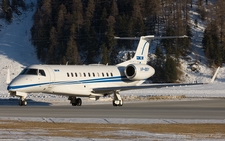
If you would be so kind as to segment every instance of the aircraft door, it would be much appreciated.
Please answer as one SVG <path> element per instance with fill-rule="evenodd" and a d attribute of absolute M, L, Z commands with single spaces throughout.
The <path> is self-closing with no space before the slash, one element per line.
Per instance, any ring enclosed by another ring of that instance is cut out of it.
<path fill-rule="evenodd" d="M 48 81 L 48 77 L 47 79 L 48 74 L 45 69 L 41 68 L 40 68 L 38 69 L 37 70 L 37 74 L 38 80 L 39 88 L 42 92 L 44 90 L 49 86 L 46 85 Z"/>
<path fill-rule="evenodd" d="M 45 69 L 48 75 L 46 76 L 48 80 L 48 88 L 52 88 L 53 84 L 54 86 L 55 78 L 55 74 L 51 68 L 47 66 L 46 65 Z"/>

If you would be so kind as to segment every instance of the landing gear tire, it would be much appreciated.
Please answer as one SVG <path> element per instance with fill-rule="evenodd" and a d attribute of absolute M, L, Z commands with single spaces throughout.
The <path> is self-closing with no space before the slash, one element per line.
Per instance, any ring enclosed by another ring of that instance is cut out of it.
<path fill-rule="evenodd" d="M 82 100 L 79 98 L 76 99 L 76 103 L 77 105 L 75 106 L 81 106 L 82 104 Z"/>
<path fill-rule="evenodd" d="M 113 106 L 123 106 L 123 101 L 118 91 L 116 91 L 114 92 L 114 96 L 113 103 L 112 101 Z"/>
<path fill-rule="evenodd" d="M 114 105 L 112 106 L 117 106 L 117 103 L 116 105 L 115 100 L 113 100 L 112 104 Z"/>
<path fill-rule="evenodd" d="M 19 106 L 27 106 L 27 101 L 25 100 L 19 100 Z"/>
<path fill-rule="evenodd" d="M 113 106 L 123 106 L 123 100 L 113 100 Z"/>
<path fill-rule="evenodd" d="M 72 105 L 73 106 L 81 106 L 82 105 L 82 101 L 81 98 L 72 97 L 72 96 L 67 99 L 70 100 L 70 102 Z"/>

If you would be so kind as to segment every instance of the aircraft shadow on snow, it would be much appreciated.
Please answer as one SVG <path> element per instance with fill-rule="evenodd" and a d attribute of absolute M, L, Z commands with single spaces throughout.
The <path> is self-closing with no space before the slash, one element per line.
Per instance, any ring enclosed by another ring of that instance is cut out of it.
<path fill-rule="evenodd" d="M 10 99 L 5 98 L 7 99 L 0 99 L 0 106 L 18 106 L 19 100 L 20 99 L 16 99 L 8 98 Z M 51 104 L 52 103 L 40 101 L 35 101 L 31 99 L 27 99 L 27 102 L 30 103 L 26 106 L 50 106 Z"/>

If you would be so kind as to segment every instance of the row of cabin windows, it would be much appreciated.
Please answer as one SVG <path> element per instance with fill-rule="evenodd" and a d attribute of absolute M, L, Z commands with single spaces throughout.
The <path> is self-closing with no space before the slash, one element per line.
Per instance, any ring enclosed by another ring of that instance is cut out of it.
<path fill-rule="evenodd" d="M 76 73 L 67 73 L 67 76 L 70 77 L 83 77 L 81 76 L 86 77 L 106 77 L 113 76 L 113 73 L 78 73 L 74 72 Z"/>

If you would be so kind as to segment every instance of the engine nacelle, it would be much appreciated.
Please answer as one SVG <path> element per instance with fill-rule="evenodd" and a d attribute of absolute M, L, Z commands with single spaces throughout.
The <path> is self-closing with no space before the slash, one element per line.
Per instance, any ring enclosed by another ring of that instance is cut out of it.
<path fill-rule="evenodd" d="M 155 72 L 154 68 L 148 65 L 138 64 L 132 64 L 128 65 L 125 69 L 124 72 L 127 78 L 131 80 L 143 80 L 148 78 L 152 76 L 152 74 L 153 76 Z"/>

